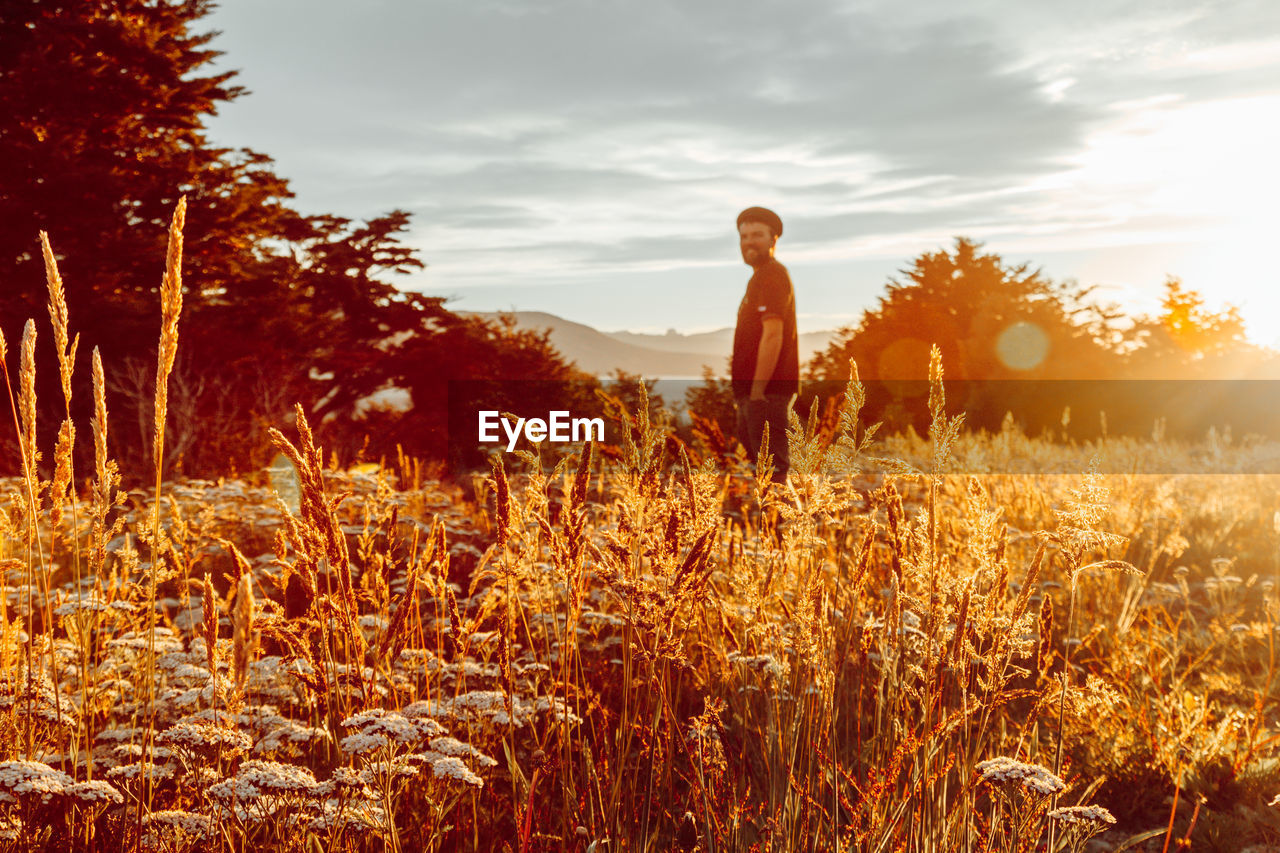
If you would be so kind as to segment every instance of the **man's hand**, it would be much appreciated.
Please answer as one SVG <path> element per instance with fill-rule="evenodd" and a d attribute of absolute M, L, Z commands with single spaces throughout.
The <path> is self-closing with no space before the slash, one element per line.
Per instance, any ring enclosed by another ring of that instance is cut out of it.
<path fill-rule="evenodd" d="M 745 410 L 750 449 L 753 454 L 758 450 L 762 440 L 768 413 L 768 404 L 766 399 L 762 396 L 758 398 L 752 396 L 746 401 Z"/>

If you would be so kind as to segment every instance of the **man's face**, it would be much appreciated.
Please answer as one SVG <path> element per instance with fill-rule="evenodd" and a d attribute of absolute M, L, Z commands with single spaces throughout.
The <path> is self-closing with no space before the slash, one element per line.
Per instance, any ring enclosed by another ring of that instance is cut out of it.
<path fill-rule="evenodd" d="M 740 248 L 744 262 L 754 267 L 758 266 L 773 256 L 777 238 L 773 234 L 769 227 L 763 223 L 755 222 L 745 222 L 739 226 Z"/>

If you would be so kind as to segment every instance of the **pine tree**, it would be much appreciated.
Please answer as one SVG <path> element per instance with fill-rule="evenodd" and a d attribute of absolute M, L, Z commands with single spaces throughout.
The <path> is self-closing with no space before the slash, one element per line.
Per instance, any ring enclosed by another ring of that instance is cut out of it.
<path fill-rule="evenodd" d="M 982 380 L 1093 377 L 1099 369 L 1115 368 L 1113 313 L 1089 300 L 1090 290 L 1070 282 L 1055 283 L 1027 264 L 1009 265 L 998 254 L 981 252 L 981 244 L 958 237 L 953 250 L 922 253 L 903 274 L 907 280 L 891 279 L 877 307 L 868 310 L 856 327 L 842 329 L 825 352 L 816 357 L 809 371 L 817 379 L 842 380 L 848 376 L 850 358 L 855 358 L 863 379 L 927 379 L 930 346 L 939 345 L 948 378 Z M 998 346 L 1004 334 L 1016 335 L 1025 328 L 1034 328 L 1042 337 L 1040 358 L 1013 359 Z"/>
<path fill-rule="evenodd" d="M 400 291 L 385 278 L 423 265 L 400 240 L 409 216 L 401 210 L 359 224 L 335 215 L 305 216 L 292 209 L 287 181 L 274 173 L 271 158 L 251 150 L 214 147 L 204 124 L 222 105 L 246 94 L 229 71 L 212 71 L 214 33 L 200 27 L 214 3 L 203 0 L 0 0 L 0 331 L 16 342 L 28 317 L 45 324 L 47 293 L 37 233 L 47 230 L 64 278 L 73 334 L 79 332 L 82 366 L 92 348 L 100 347 L 108 370 L 114 421 L 137 427 L 114 431 L 125 466 L 145 471 L 160 286 L 168 221 L 179 196 L 187 197 L 182 338 L 170 393 L 171 466 L 181 457 L 186 472 L 257 466 L 271 454 L 264 432 L 301 402 L 319 424 L 350 422 L 361 399 L 392 382 L 412 389 L 417 408 L 444 410 L 445 378 L 474 373 L 466 357 L 499 375 L 515 360 L 515 376 L 561 376 L 567 368 L 552 348 L 456 316 L 438 299 Z M 88 393 L 79 393 L 77 421 L 87 422 Z M 61 399 L 52 386 L 40 399 L 51 405 Z M 53 429 L 62 415 L 50 411 L 43 428 Z"/>
<path fill-rule="evenodd" d="M 167 221 L 179 196 L 187 196 L 189 229 L 184 268 L 188 304 L 193 311 L 245 288 L 248 281 L 269 281 L 274 256 L 266 241 L 302 237 L 310 228 L 286 203 L 290 195 L 286 182 L 271 171 L 269 158 L 251 151 L 219 148 L 209 144 L 203 123 L 220 105 L 245 93 L 230 83 L 234 72 L 201 73 L 219 54 L 207 46 L 215 34 L 192 32 L 193 25 L 212 8 L 206 0 L 146 2 L 142 0 L 91 0 L 75 3 L 7 0 L 0 15 L 0 226 L 0 326 L 11 338 L 28 316 L 42 317 L 45 295 L 37 232 L 47 230 L 57 254 L 84 352 L 98 345 L 110 362 L 137 353 L 140 342 L 153 338 Z"/>

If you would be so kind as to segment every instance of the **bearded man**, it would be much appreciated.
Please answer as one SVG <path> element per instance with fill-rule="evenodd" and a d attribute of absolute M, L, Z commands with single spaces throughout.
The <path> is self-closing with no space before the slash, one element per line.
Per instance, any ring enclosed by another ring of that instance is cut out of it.
<path fill-rule="evenodd" d="M 789 451 L 786 430 L 789 412 L 799 389 L 799 360 L 794 291 L 786 268 L 774 257 L 777 241 L 783 231 L 781 219 L 775 212 L 762 207 L 751 207 L 741 212 L 736 220 L 743 261 L 754 270 L 738 310 L 731 365 L 731 381 L 737 412 L 737 435 L 754 459 L 758 458 L 766 425 L 768 429 L 768 452 L 773 458 L 773 483 L 786 483 L 789 466 Z"/>

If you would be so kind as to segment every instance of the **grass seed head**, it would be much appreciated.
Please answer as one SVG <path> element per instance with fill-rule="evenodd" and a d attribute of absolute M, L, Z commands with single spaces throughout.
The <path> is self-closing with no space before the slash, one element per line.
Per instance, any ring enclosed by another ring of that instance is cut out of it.
<path fill-rule="evenodd" d="M 253 633 L 254 602 L 251 583 L 252 579 L 250 573 L 245 573 L 241 577 L 237 586 L 233 614 L 233 667 L 235 684 L 238 691 L 243 692 L 249 671 L 249 666 L 255 651 L 255 637 Z"/>

